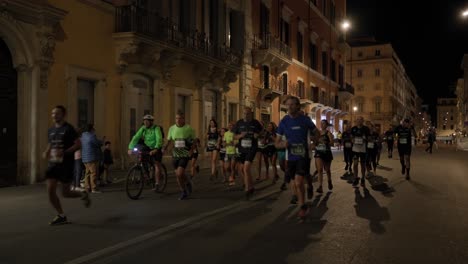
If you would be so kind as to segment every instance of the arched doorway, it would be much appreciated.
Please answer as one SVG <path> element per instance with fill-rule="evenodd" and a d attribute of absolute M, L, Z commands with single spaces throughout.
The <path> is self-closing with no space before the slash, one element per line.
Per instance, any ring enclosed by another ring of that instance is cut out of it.
<path fill-rule="evenodd" d="M 17 73 L 13 66 L 12 57 L 10 51 L 4 41 L 0 37 L 0 113 L 2 113 L 0 116 L 0 146 L 2 146 L 2 151 L 0 151 L 0 186 L 12 185 L 16 183 L 17 163 Z"/>

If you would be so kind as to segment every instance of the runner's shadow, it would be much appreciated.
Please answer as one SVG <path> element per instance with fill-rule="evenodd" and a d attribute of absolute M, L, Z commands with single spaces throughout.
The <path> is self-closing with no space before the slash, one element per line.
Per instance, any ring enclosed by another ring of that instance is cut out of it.
<path fill-rule="evenodd" d="M 390 220 L 390 215 L 388 209 L 385 207 L 381 207 L 374 197 L 370 194 L 369 190 L 365 188 L 364 191 L 364 196 L 361 196 L 361 193 L 359 189 L 355 189 L 355 203 L 354 208 L 358 217 L 363 218 L 369 220 L 369 225 L 371 232 L 379 234 L 383 234 L 387 231 L 381 222 Z"/>
<path fill-rule="evenodd" d="M 393 171 L 393 168 L 384 166 L 382 165 L 378 165 L 378 167 L 377 165 L 378 169 L 386 171 Z"/>
<path fill-rule="evenodd" d="M 367 179 L 370 184 L 372 189 L 376 191 L 380 192 L 386 196 L 392 197 L 393 195 L 390 193 L 395 192 L 395 189 L 387 184 L 388 180 L 388 179 L 378 175 L 374 174 L 373 176 Z"/>
<path fill-rule="evenodd" d="M 332 193 L 333 192 L 327 192 L 326 195 L 325 195 L 322 200 L 322 195 L 318 195 L 312 202 L 311 206 L 310 207 L 310 214 L 308 218 L 307 217 L 306 222 L 309 222 L 309 220 L 314 221 L 321 221 L 322 218 L 328 210 L 327 203 Z"/>

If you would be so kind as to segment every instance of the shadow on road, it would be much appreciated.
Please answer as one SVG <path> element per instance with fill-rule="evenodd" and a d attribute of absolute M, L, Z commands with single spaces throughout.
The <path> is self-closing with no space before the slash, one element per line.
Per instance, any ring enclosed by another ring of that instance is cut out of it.
<path fill-rule="evenodd" d="M 376 199 L 372 196 L 367 188 L 364 188 L 363 195 L 361 195 L 360 189 L 355 189 L 355 203 L 354 208 L 358 217 L 363 218 L 369 220 L 369 224 L 371 232 L 379 234 L 383 234 L 387 231 L 381 222 L 390 220 L 390 215 L 388 209 L 379 205 Z"/>

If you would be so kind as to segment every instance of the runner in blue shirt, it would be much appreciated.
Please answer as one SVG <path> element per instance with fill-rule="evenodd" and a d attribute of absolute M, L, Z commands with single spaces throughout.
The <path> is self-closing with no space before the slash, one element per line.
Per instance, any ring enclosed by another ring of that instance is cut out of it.
<path fill-rule="evenodd" d="M 305 197 L 304 178 L 310 174 L 309 167 L 310 159 L 309 154 L 310 136 L 310 132 L 313 132 L 314 142 L 319 136 L 319 131 L 313 123 L 310 118 L 304 115 L 300 114 L 300 102 L 298 98 L 294 97 L 289 97 L 286 101 L 286 105 L 288 108 L 288 115 L 283 118 L 280 123 L 277 131 L 278 137 L 276 137 L 276 148 L 285 148 L 287 157 L 287 167 L 288 175 L 294 180 L 296 187 L 300 209 L 298 217 L 302 219 L 306 216 L 308 209 L 307 205 L 305 205 Z M 283 136 L 285 136 L 286 140 L 283 140 Z"/>

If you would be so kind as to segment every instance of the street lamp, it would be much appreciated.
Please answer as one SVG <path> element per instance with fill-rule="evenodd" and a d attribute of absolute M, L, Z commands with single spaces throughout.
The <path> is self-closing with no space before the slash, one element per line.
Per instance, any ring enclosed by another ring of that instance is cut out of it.
<path fill-rule="evenodd" d="M 355 113 L 357 110 L 358 109 L 356 105 L 355 107 L 354 105 L 351 117 L 351 126 L 353 126 L 354 122 L 353 121 L 353 117 L 355 114 Z"/>
<path fill-rule="evenodd" d="M 344 32 L 346 32 L 351 26 L 350 22 L 345 20 L 345 22 L 344 20 L 341 26 Z"/>
<path fill-rule="evenodd" d="M 463 11 L 461 15 L 462 15 L 463 19 L 464 18 L 468 17 L 468 9 L 467 9 Z"/>

